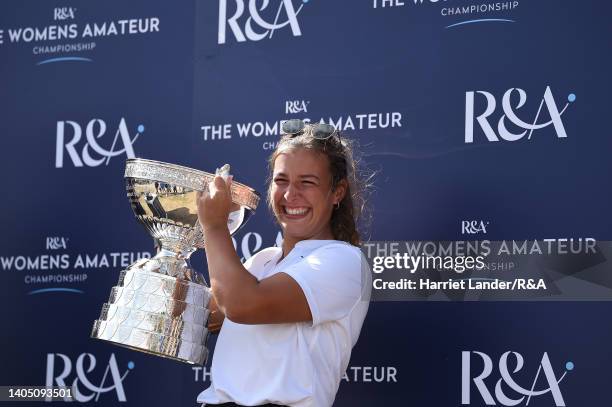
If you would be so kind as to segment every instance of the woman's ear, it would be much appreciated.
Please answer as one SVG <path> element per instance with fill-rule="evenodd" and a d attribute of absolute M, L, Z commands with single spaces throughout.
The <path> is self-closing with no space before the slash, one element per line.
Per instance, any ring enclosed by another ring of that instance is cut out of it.
<path fill-rule="evenodd" d="M 339 181 L 335 188 L 333 192 L 334 200 L 334 204 L 341 202 L 344 198 L 346 194 L 348 188 L 348 184 L 346 179 L 341 179 L 343 180 Z"/>

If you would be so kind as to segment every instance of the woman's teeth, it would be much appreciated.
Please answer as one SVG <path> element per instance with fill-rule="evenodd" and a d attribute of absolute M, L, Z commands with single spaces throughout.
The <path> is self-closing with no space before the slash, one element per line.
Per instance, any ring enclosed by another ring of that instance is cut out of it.
<path fill-rule="evenodd" d="M 285 212 L 290 215 L 301 215 L 305 214 L 308 210 L 308 208 L 289 208 L 285 207 Z"/>

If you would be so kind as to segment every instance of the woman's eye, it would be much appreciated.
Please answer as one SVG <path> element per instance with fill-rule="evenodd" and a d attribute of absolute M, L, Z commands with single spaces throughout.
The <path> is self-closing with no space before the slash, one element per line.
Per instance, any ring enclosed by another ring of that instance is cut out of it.
<path fill-rule="evenodd" d="M 287 180 L 285 179 L 276 179 L 273 181 L 277 184 L 283 184 L 287 182 Z"/>

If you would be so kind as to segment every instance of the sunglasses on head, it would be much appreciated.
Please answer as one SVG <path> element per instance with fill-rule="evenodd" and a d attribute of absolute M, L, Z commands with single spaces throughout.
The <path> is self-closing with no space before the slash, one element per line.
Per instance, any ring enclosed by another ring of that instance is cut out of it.
<path fill-rule="evenodd" d="M 309 126 L 313 137 L 320 140 L 326 140 L 330 138 L 335 135 L 339 135 L 339 134 L 335 127 L 331 125 L 323 123 L 307 124 L 303 120 L 299 119 L 291 119 L 284 122 L 281 127 L 282 133 L 289 135 L 293 137 L 304 132 L 306 126 Z"/>

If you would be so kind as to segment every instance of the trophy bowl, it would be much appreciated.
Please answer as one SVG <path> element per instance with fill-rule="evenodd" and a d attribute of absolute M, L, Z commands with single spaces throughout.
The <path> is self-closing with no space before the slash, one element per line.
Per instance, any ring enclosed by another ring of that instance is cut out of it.
<path fill-rule="evenodd" d="M 204 364 L 208 354 L 206 346 L 208 335 L 207 325 L 211 292 L 203 276 L 191 267 L 189 258 L 194 251 L 205 246 L 205 239 L 198 221 L 196 195 L 198 191 L 205 191 L 216 175 L 186 167 L 157 161 L 136 158 L 127 160 L 125 174 L 127 195 L 136 218 L 154 239 L 158 254 L 150 259 L 141 259 L 121 271 L 117 285 L 112 288 L 108 302 L 103 304 L 99 319 L 95 320 L 91 335 L 95 338 L 140 351 L 193 364 Z M 234 234 L 253 214 L 260 200 L 259 194 L 255 190 L 233 180 L 231 187 L 232 203 L 228 224 L 229 234 Z"/>

